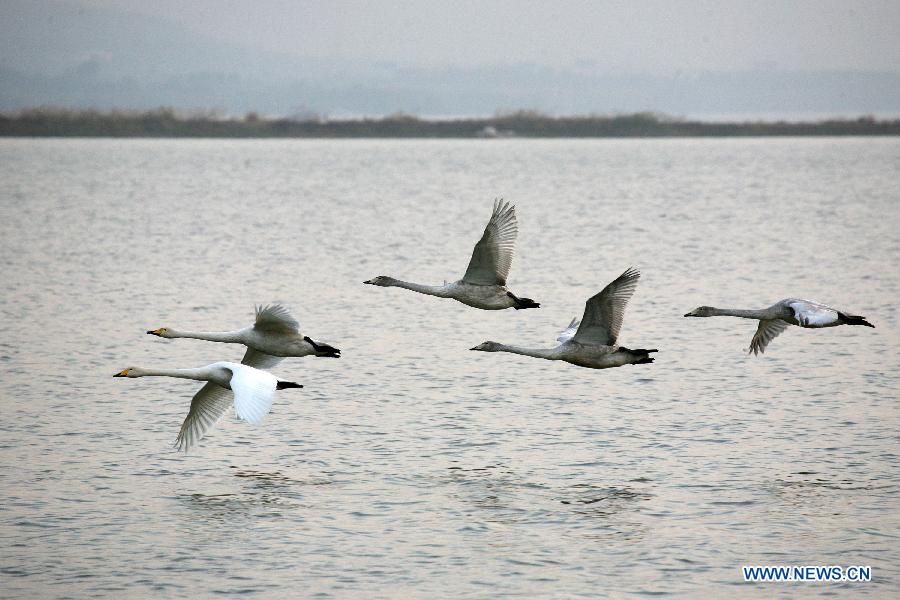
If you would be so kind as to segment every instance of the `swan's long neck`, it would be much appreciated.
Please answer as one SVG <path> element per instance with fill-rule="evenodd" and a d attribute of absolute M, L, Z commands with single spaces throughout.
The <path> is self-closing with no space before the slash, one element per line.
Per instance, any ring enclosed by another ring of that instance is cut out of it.
<path fill-rule="evenodd" d="M 526 348 L 515 346 L 500 344 L 498 347 L 498 351 L 507 352 L 522 355 L 550 360 L 558 360 L 559 358 L 556 348 L 546 349 L 540 349 Z"/>
<path fill-rule="evenodd" d="M 713 308 L 711 312 L 711 316 L 729 316 L 759 320 L 769 318 L 768 312 L 764 309 L 760 310 L 748 309 L 725 309 Z"/>
<path fill-rule="evenodd" d="M 194 368 L 192 369 L 140 369 L 138 376 L 159 376 L 189 379 L 201 381 L 209 381 L 209 373 L 203 368 Z"/>
<path fill-rule="evenodd" d="M 434 286 L 419 284 L 398 280 L 394 280 L 392 284 L 393 287 L 399 287 L 420 293 L 440 297 L 450 297 L 450 293 L 446 285 Z"/>
<path fill-rule="evenodd" d="M 167 337 L 174 338 L 186 338 L 197 339 L 216 342 L 233 343 L 243 343 L 242 330 L 227 332 L 187 332 L 172 330 L 170 329 Z"/>

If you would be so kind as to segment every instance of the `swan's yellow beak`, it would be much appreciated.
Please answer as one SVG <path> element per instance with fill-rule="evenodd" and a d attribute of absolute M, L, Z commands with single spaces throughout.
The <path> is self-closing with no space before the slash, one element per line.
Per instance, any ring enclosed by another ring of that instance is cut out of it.
<path fill-rule="evenodd" d="M 114 377 L 127 377 L 129 372 L 129 369 L 125 369 L 114 375 Z"/>
<path fill-rule="evenodd" d="M 161 336 L 164 330 L 164 328 L 157 328 L 159 329 L 147 331 L 147 334 L 149 334 L 157 336 Z"/>

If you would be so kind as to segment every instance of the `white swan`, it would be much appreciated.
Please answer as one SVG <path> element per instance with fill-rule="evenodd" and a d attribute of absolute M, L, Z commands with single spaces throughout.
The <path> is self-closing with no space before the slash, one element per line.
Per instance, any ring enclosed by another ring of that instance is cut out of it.
<path fill-rule="evenodd" d="M 616 345 L 626 305 L 635 291 L 640 274 L 637 270 L 629 269 L 587 301 L 583 317 L 580 323 L 575 318 L 556 340 L 562 343 L 552 349 L 529 349 L 487 341 L 470 350 L 491 352 L 507 352 L 551 360 L 561 360 L 582 367 L 601 369 L 622 366 L 628 364 L 648 364 L 655 360 L 648 355 L 657 349 L 630 349 Z"/>
<path fill-rule="evenodd" d="M 229 332 L 184 332 L 164 327 L 146 332 L 149 334 L 165 338 L 191 338 L 218 342 L 242 344 L 249 347 L 242 362 L 260 368 L 269 368 L 281 361 L 283 357 L 300 357 L 310 355 L 339 358 L 340 350 L 302 335 L 299 331 L 298 322 L 284 306 L 277 304 L 265 306 L 257 306 L 255 322 L 252 326 Z"/>
<path fill-rule="evenodd" d="M 479 242 L 475 245 L 471 259 L 465 274 L 461 280 L 438 286 L 424 285 L 402 281 L 386 276 L 378 276 L 363 283 L 385 287 L 400 287 L 424 294 L 445 298 L 450 298 L 472 307 L 488 310 L 539 308 L 540 304 L 528 298 L 519 298 L 506 288 L 506 282 L 513 258 L 517 229 L 515 207 L 498 200 L 494 204 L 492 215 Z"/>
<path fill-rule="evenodd" d="M 751 341 L 749 352 L 757 355 L 764 352 L 769 343 L 790 325 L 795 325 L 806 328 L 822 328 L 843 325 L 855 325 L 875 327 L 862 316 L 851 315 L 814 301 L 798 299 L 785 299 L 767 308 L 754 310 L 730 309 L 722 309 L 706 306 L 702 306 L 684 315 L 686 317 L 732 316 L 759 320 L 759 326 Z"/>
<path fill-rule="evenodd" d="M 270 410 L 276 390 L 304 387 L 294 382 L 282 380 L 269 373 L 248 365 L 229 362 L 219 362 L 193 369 L 145 369 L 138 367 L 128 367 L 113 376 L 133 378 L 148 376 L 161 376 L 190 379 L 207 382 L 192 398 L 190 409 L 175 442 L 177 449 L 187 450 L 201 439 L 208 429 L 214 425 L 233 403 L 238 418 L 257 425 Z"/>

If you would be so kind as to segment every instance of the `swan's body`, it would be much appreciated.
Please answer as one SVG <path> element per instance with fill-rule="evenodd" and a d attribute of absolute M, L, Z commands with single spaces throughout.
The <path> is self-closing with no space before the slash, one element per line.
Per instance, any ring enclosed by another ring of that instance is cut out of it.
<path fill-rule="evenodd" d="M 765 309 L 722 309 L 706 306 L 702 306 L 684 315 L 686 317 L 731 316 L 759 320 L 758 328 L 751 341 L 749 351 L 756 355 L 764 353 L 767 345 L 790 325 L 794 325 L 806 328 L 823 328 L 841 325 L 857 325 L 873 327 L 864 317 L 850 314 L 814 301 L 798 299 L 785 299 Z"/>
<path fill-rule="evenodd" d="M 528 298 L 519 298 L 507 289 L 506 282 L 511 266 L 517 232 L 517 224 L 514 207 L 500 201 L 495 201 L 491 218 L 485 229 L 482 237 L 475 246 L 465 275 L 458 281 L 435 286 L 412 283 L 385 276 L 378 276 L 363 283 L 385 287 L 398 287 L 424 294 L 444 298 L 450 298 L 472 307 L 487 310 L 538 308 L 539 304 Z"/>
<path fill-rule="evenodd" d="M 280 379 L 269 373 L 249 365 L 229 362 L 218 362 L 203 367 L 191 369 L 145 369 L 137 367 L 126 368 L 113 376 L 134 378 L 148 376 L 160 376 L 190 379 L 207 382 L 192 398 L 190 409 L 175 442 L 178 449 L 187 450 L 201 439 L 208 429 L 214 425 L 233 403 L 238 418 L 257 425 L 270 410 L 276 390 L 288 388 L 302 388 L 302 385 Z"/>
<path fill-rule="evenodd" d="M 322 357 L 340 358 L 340 350 L 302 335 L 299 331 L 299 324 L 286 308 L 277 304 L 265 306 L 257 306 L 255 322 L 252 326 L 229 332 L 185 332 L 163 327 L 146 333 L 165 338 L 188 338 L 227 343 L 244 344 L 248 349 L 242 362 L 247 365 L 251 363 L 260 368 L 270 368 L 279 362 L 283 357 L 301 357 L 311 355 Z"/>
<path fill-rule="evenodd" d="M 640 274 L 635 269 L 629 269 L 598 293 L 587 301 L 583 318 L 580 322 L 575 318 L 556 340 L 562 343 L 552 349 L 530 349 L 487 341 L 471 349 L 492 352 L 506 352 L 550 360 L 560 360 L 582 367 L 598 369 L 617 367 L 629 364 L 648 364 L 655 360 L 648 355 L 657 349 L 630 349 L 616 345 L 627 302 L 634 293 Z"/>

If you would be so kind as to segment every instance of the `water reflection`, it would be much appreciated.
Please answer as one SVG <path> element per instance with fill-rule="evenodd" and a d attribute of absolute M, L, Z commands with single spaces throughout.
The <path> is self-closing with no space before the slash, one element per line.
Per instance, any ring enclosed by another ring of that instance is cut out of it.
<path fill-rule="evenodd" d="M 260 517 L 277 517 L 291 511 L 299 511 L 312 505 L 302 502 L 307 488 L 313 486 L 331 485 L 332 480 L 322 477 L 314 477 L 303 479 L 292 477 L 279 470 L 266 471 L 247 469 L 231 466 L 231 474 L 244 483 L 240 492 L 207 494 L 198 492 L 187 493 L 177 496 L 182 503 L 193 510 L 203 513 L 204 517 L 212 519 L 231 519 L 238 515 L 255 518 Z"/>
<path fill-rule="evenodd" d="M 640 526 L 626 515 L 640 509 L 640 503 L 650 499 L 653 494 L 630 486 L 613 486 L 590 483 L 579 483 L 560 488 L 548 482 L 530 481 L 506 465 L 490 464 L 480 467 L 465 468 L 458 466 L 448 467 L 447 481 L 457 486 L 453 497 L 480 511 L 471 515 L 484 521 L 510 525 L 568 520 L 572 517 L 594 521 L 590 527 L 607 527 L 624 535 L 635 535 Z"/>

